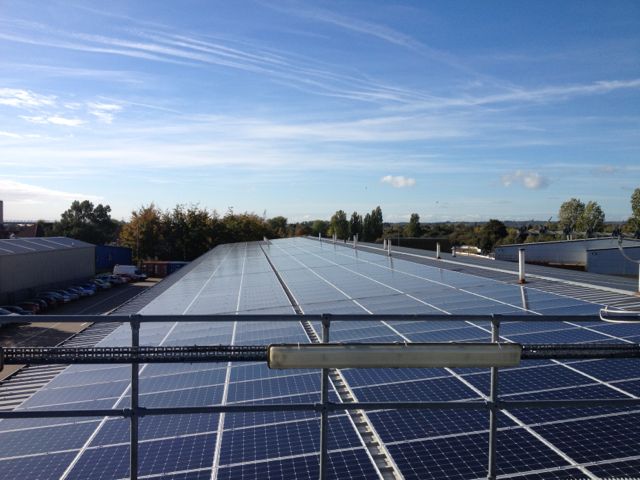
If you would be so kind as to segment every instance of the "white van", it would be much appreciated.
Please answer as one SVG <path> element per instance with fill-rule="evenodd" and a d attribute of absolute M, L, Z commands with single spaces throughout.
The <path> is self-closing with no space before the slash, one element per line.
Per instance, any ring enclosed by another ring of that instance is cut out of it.
<path fill-rule="evenodd" d="M 125 275 L 130 277 L 135 280 L 144 280 L 148 277 L 137 269 L 136 265 L 115 265 L 113 271 L 113 275 Z"/>

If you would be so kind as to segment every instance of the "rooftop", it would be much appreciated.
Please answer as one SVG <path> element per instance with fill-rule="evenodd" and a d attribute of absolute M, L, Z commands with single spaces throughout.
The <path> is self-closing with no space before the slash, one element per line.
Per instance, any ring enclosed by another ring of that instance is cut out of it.
<path fill-rule="evenodd" d="M 343 313 L 354 314 L 430 313 L 447 314 L 517 314 L 529 319 L 543 314 L 594 314 L 611 299 L 631 307 L 638 299 L 618 285 L 589 286 L 591 275 L 570 271 L 570 279 L 550 279 L 555 269 L 540 271 L 523 287 L 502 263 L 449 257 L 442 261 L 426 258 L 423 252 L 387 257 L 365 246 L 361 250 L 301 238 L 219 246 L 137 298 L 118 312 L 150 315 Z M 318 416 L 311 411 L 144 416 L 140 423 L 140 475 L 144 478 L 315 478 L 318 474 Z M 640 410 L 627 407 L 574 407 L 570 408 L 505 410 L 499 415 L 498 475 L 511 478 L 575 478 L 634 475 L 640 466 Z M 129 421 L 104 417 L 81 419 L 6 419 L 0 421 L 0 471 L 8 478 L 122 478 L 127 476 Z M 369 427 L 387 451 L 399 474 L 407 478 L 482 478 L 486 476 L 488 416 L 483 410 L 373 410 L 366 415 Z M 259 363 L 242 364 L 147 364 L 140 368 L 140 404 L 153 407 L 315 402 L 319 395 L 318 371 L 274 371 Z M 500 372 L 501 396 L 508 399 L 638 398 L 638 360 L 537 360 Z M 357 401 L 484 400 L 490 391 L 488 369 L 432 369 L 342 369 L 339 374 Z M 307 343 L 321 334 L 320 324 L 305 322 L 302 316 L 300 322 L 150 323 L 141 327 L 141 345 L 260 345 L 283 342 Z M 130 366 L 76 365 L 69 367 L 19 408 L 24 409 L 58 408 L 63 409 L 116 408 L 128 405 Z M 359 321 L 333 323 L 330 340 L 337 342 L 408 342 L 491 341 L 490 329 L 482 322 Z M 571 342 L 638 343 L 639 326 L 591 322 L 509 322 L 501 327 L 502 340 L 524 343 L 558 343 Z M 341 410 L 329 418 L 330 477 L 337 478 L 371 478 L 379 475 L 352 416 Z M 129 345 L 131 332 L 125 324 L 100 343 L 104 346 Z M 333 389 L 330 398 L 339 402 L 340 391 Z"/>
<path fill-rule="evenodd" d="M 82 248 L 93 247 L 94 245 L 75 239 L 64 237 L 35 237 L 33 238 L 0 239 L 0 255 L 9 255 L 27 253 L 62 250 L 66 250 L 74 248 Z"/>

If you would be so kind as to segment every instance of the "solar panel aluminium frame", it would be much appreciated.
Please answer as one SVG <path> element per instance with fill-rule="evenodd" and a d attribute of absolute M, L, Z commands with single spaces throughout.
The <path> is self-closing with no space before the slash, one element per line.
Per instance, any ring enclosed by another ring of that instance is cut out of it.
<path fill-rule="evenodd" d="M 489 411 L 489 436 L 487 466 L 487 479 L 496 479 L 498 416 L 499 411 L 508 408 L 549 408 L 583 406 L 619 406 L 640 405 L 640 399 L 605 399 L 525 400 L 499 401 L 499 367 L 491 367 L 490 390 L 488 398 L 477 401 L 373 402 L 335 403 L 329 402 L 329 368 L 321 368 L 321 402 L 312 403 L 255 405 L 220 405 L 196 407 L 174 407 L 148 408 L 139 406 L 139 366 L 141 362 L 129 360 L 124 363 L 131 363 L 131 384 L 130 407 L 121 409 L 67 410 L 23 410 L 0 412 L 0 418 L 49 418 L 72 417 L 121 417 L 130 419 L 130 479 L 138 479 L 138 422 L 141 417 L 180 414 L 275 411 L 314 411 L 320 413 L 320 444 L 319 475 L 322 480 L 328 477 L 328 418 L 331 411 L 393 409 L 483 409 Z M 131 346 L 134 350 L 140 346 L 140 327 L 142 323 L 174 322 L 178 321 L 201 322 L 233 322 L 312 321 L 320 322 L 322 327 L 322 343 L 328 343 L 331 321 L 451 321 L 455 322 L 482 321 L 491 323 L 491 342 L 498 342 L 501 322 L 513 321 L 524 322 L 530 321 L 541 322 L 592 321 L 602 320 L 596 315 L 551 315 L 529 318 L 523 315 L 500 315 L 394 314 L 362 315 L 356 314 L 277 315 L 148 315 L 135 314 L 126 316 L 120 315 L 105 316 L 85 315 L 65 316 L 49 315 L 0 318 L 0 323 L 28 323 L 35 321 L 46 323 L 56 323 L 62 321 L 76 323 L 90 322 L 94 323 L 118 321 L 131 324 Z M 596 358 L 593 352 L 585 352 L 583 358 Z M 73 357 L 69 363 L 75 363 Z"/>

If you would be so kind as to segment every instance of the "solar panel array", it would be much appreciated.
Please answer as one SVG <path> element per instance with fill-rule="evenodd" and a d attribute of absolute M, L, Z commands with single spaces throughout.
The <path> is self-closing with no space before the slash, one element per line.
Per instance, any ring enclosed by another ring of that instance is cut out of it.
<path fill-rule="evenodd" d="M 222 245 L 199 259 L 184 276 L 141 309 L 141 314 L 291 314 L 296 313 L 272 268 L 275 268 L 303 313 L 448 313 L 453 314 L 486 313 L 522 314 L 532 318 L 540 314 L 593 314 L 599 305 L 451 271 L 303 239 L 285 239 L 262 246 L 258 243 Z M 140 477 L 145 478 L 193 479 L 208 478 L 315 478 L 318 474 L 319 420 L 313 412 L 262 412 L 142 417 L 140 421 Z M 594 407 L 588 408 L 522 409 L 499 413 L 498 475 L 521 478 L 593 478 L 636 474 L 640 463 L 640 411 L 629 408 Z M 128 476 L 129 422 L 125 419 L 89 418 L 79 420 L 54 418 L 0 420 L 0 478 L 122 479 Z M 488 415 L 484 410 L 379 410 L 367 414 L 373 428 L 386 447 L 399 471 L 405 478 L 482 478 L 486 476 Z M 271 371 L 262 363 L 243 364 L 149 364 L 140 367 L 140 405 L 145 407 L 317 402 L 321 388 L 318 370 Z M 500 370 L 500 396 L 506 399 L 637 398 L 640 393 L 638 362 L 629 360 L 529 361 L 520 367 Z M 489 372 L 484 369 L 343 369 L 342 373 L 357 401 L 480 400 L 489 393 Z M 130 366 L 76 365 L 68 368 L 20 407 L 24 409 L 68 409 L 122 408 L 129 405 Z M 310 342 L 299 322 L 232 322 L 212 324 L 185 322 L 141 325 L 141 345 L 266 344 L 280 342 Z M 360 322 L 332 322 L 331 341 L 348 342 L 490 341 L 490 325 L 479 322 Z M 636 326 L 585 322 L 575 323 L 513 322 L 502 325 L 503 339 L 525 343 L 558 342 L 637 342 L 640 331 Z M 331 415 L 329 423 L 330 475 L 334 478 L 376 478 L 377 471 L 350 416 L 342 412 Z M 130 344 L 130 330 L 126 324 L 102 342 L 103 346 Z M 332 390 L 331 401 L 341 401 Z"/>

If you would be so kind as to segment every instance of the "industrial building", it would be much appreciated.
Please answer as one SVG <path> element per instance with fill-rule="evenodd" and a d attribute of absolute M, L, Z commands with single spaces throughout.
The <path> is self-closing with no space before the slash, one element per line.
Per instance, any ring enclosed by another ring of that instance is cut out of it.
<path fill-rule="evenodd" d="M 490 323 L 469 321 L 365 321 L 370 314 L 519 315 L 522 320 L 503 323 L 500 332 L 502 341 L 521 343 L 568 343 L 635 344 L 640 336 L 640 325 L 577 321 L 552 323 L 530 320 L 546 315 L 595 315 L 603 305 L 595 300 L 600 294 L 610 304 L 638 301 L 632 294 L 617 294 L 584 284 L 567 292 L 561 279 L 517 285 L 513 278 L 484 269 L 484 276 L 457 271 L 467 265 L 430 259 L 428 264 L 412 261 L 410 256 L 388 257 L 364 246 L 361 250 L 307 239 L 287 239 L 274 241 L 221 245 L 181 269 L 115 313 L 157 315 L 236 314 L 236 321 L 198 323 L 187 319 L 162 323 L 141 323 L 140 343 L 149 346 L 306 344 L 322 335 L 322 324 L 305 320 L 305 314 L 361 314 L 361 321 L 332 323 L 331 342 L 390 342 L 491 342 Z M 319 424 L 317 411 L 277 411 L 175 414 L 141 417 L 139 429 L 139 478 L 192 479 L 305 479 L 318 477 Z M 468 479 L 487 478 L 488 410 L 442 407 L 434 409 L 380 408 L 363 413 L 344 409 L 331 412 L 328 422 L 329 478 L 417 478 Z M 574 406 L 559 408 L 503 408 L 497 415 L 497 478 L 547 479 L 635 476 L 640 466 L 640 405 Z M 0 478 L 112 479 L 128 477 L 129 419 L 91 416 L 86 418 L 0 419 Z M 139 402 L 149 408 L 317 403 L 320 395 L 319 370 L 271 370 L 262 362 L 245 363 L 144 364 L 140 368 Z M 347 369 L 337 369 L 331 379 L 331 402 L 449 402 L 485 405 L 490 391 L 490 372 L 485 368 Z M 626 399 L 634 403 L 639 397 L 638 360 L 539 360 L 500 370 L 502 400 Z M 24 403 L 18 410 L 123 409 L 130 403 L 130 365 L 72 365 Z M 131 328 L 125 323 L 101 342 L 101 346 L 125 346 L 131 343 Z M 298 315 L 299 321 L 246 322 L 241 318 L 245 315 Z"/>
<path fill-rule="evenodd" d="M 525 249 L 526 263 L 582 268 L 586 270 L 589 262 L 589 251 L 613 249 L 618 249 L 618 237 L 598 238 L 558 241 L 503 245 L 495 248 L 495 259 L 514 262 L 518 262 L 518 253 L 520 249 Z M 620 255 L 620 261 L 617 260 L 615 255 L 607 255 L 609 261 L 616 261 L 605 269 L 607 274 L 625 275 L 624 258 Z M 624 248 L 640 247 L 640 240 L 630 239 L 624 239 Z M 593 262 L 592 267 L 595 273 L 601 272 L 600 261 L 597 268 Z"/>
<path fill-rule="evenodd" d="M 81 280 L 85 280 L 95 274 L 95 249 L 94 245 L 77 240 L 64 237 L 49 237 L 45 238 L 32 238 L 0 239 L 0 304 L 19 302 L 33 296 L 36 291 L 52 287 L 63 286 Z"/>

